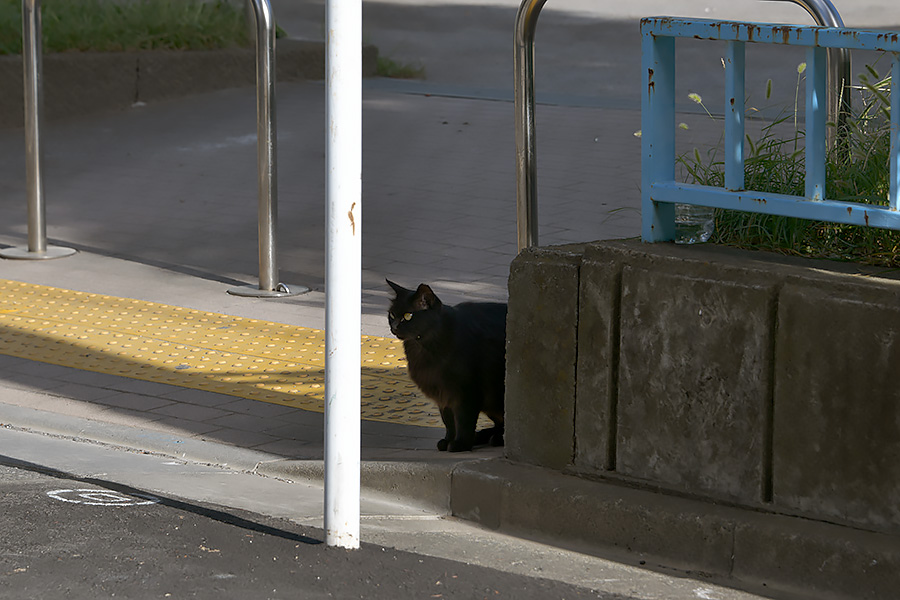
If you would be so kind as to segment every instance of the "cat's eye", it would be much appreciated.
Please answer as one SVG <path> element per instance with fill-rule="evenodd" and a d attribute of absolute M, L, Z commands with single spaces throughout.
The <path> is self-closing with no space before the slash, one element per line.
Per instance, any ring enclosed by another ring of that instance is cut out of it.
<path fill-rule="evenodd" d="M 405 321 L 408 321 L 412 319 L 413 315 L 412 313 L 405 313 L 403 317 L 404 322 Z"/>

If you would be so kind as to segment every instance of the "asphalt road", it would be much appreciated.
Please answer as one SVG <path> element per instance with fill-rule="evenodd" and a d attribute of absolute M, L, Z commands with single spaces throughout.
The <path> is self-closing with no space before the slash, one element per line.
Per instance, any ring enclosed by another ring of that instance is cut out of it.
<path fill-rule="evenodd" d="M 487 598 L 548 599 L 615 598 L 620 596 L 602 595 L 564 583 L 515 575 L 477 566 L 366 544 L 358 551 L 329 548 L 323 544 L 321 531 L 254 513 L 153 494 L 100 479 L 77 477 L 42 466 L 0 457 L 0 488 L 3 497 L 0 525 L 0 597 L 5 598 L 310 598 Z"/>
<path fill-rule="evenodd" d="M 267 479 L 257 477 L 249 482 L 261 512 L 255 512 L 202 501 L 204 488 L 219 490 L 224 503 L 246 505 L 246 500 L 237 500 L 246 475 L 173 461 L 168 458 L 36 434 L 6 430 L 0 458 L 0 598 L 211 598 L 390 598 L 533 599 L 626 598 L 554 580 L 543 579 L 366 543 L 354 552 L 325 546 L 322 531 L 276 515 L 287 513 Z M 300 498 L 303 484 L 292 484 L 294 497 Z M 172 491 L 189 489 L 190 500 Z M 170 477 L 156 475 L 174 467 Z"/>
<path fill-rule="evenodd" d="M 641 85 L 641 38 L 639 24 L 641 17 L 661 15 L 728 20 L 815 25 L 813 18 L 793 0 L 730 0 L 726 3 L 709 0 L 631 0 L 617 3 L 592 0 L 548 0 L 541 11 L 535 35 L 535 92 L 538 103 L 639 110 Z M 363 40 L 378 47 L 380 55 L 396 62 L 424 68 L 424 81 L 377 81 L 369 84 L 396 90 L 443 95 L 511 100 L 513 92 L 514 26 L 520 0 L 364 0 L 363 5 Z M 805 60 L 803 49 L 751 44 L 747 48 L 746 91 L 753 107 L 777 115 L 783 110 L 791 110 L 797 86 L 797 65 Z M 688 93 L 699 93 L 713 114 L 724 110 L 724 78 L 721 63 L 725 44 L 698 40 L 678 40 L 676 94 L 679 111 L 694 112 L 701 110 L 688 100 Z M 274 17 L 291 37 L 324 40 L 326 0 L 271 0 Z M 887 0 L 836 0 L 837 9 L 848 28 L 895 28 L 900 21 L 898 6 Z M 873 53 L 853 51 L 854 77 L 872 63 L 883 73 L 886 64 Z M 771 99 L 765 99 L 768 78 L 773 80 Z"/>
<path fill-rule="evenodd" d="M 34 417 L 29 425 L 12 426 L 24 413 L 8 410 L 0 414 L 0 599 L 189 598 L 239 599 L 288 598 L 342 598 L 559 599 L 599 598 L 609 600 L 758 600 L 761 596 L 719 586 L 701 576 L 658 572 L 481 528 L 399 495 L 364 492 L 360 499 L 362 548 L 353 552 L 322 544 L 323 490 L 320 481 L 259 474 L 267 456 L 206 442 L 203 447 L 164 436 L 170 448 L 164 455 L 140 448 L 159 446 L 158 434 L 69 417 L 64 421 Z"/>

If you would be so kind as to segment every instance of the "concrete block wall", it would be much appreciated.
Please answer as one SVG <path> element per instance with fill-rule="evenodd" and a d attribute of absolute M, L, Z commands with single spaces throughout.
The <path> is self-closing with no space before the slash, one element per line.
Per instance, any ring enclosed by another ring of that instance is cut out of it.
<path fill-rule="evenodd" d="M 893 536 L 900 534 L 900 282 L 851 265 L 818 261 L 803 261 L 709 246 L 691 247 L 623 241 L 613 241 L 575 246 L 529 249 L 514 261 L 510 277 L 507 392 L 507 458 L 511 461 L 778 515 L 795 516 Z"/>
<path fill-rule="evenodd" d="M 515 343 L 507 345 L 507 397 L 529 399 L 529 404 L 521 410 L 506 410 L 508 428 L 518 433 L 506 439 L 505 455 L 516 461 L 561 469 L 572 462 L 574 447 L 575 373 L 577 357 L 578 290 L 580 255 L 564 252 L 534 254 L 532 260 L 518 262 L 520 268 L 511 270 L 510 290 L 530 288 L 543 290 L 538 294 L 510 294 L 507 330 L 516 332 Z"/>

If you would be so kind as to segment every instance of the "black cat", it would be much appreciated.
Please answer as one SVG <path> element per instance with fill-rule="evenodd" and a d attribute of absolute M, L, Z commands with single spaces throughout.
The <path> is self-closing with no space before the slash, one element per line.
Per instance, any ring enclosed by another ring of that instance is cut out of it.
<path fill-rule="evenodd" d="M 428 285 L 421 284 L 414 292 L 387 280 L 396 294 L 388 313 L 391 332 L 403 341 L 410 376 L 426 396 L 436 402 L 446 429 L 446 437 L 437 443 L 438 449 L 453 452 L 471 450 L 473 446 L 489 443 L 495 446 L 503 446 L 504 411 L 506 304 L 465 302 L 454 306 L 443 305 Z M 479 412 L 483 412 L 494 422 L 494 427 L 475 432 Z"/>

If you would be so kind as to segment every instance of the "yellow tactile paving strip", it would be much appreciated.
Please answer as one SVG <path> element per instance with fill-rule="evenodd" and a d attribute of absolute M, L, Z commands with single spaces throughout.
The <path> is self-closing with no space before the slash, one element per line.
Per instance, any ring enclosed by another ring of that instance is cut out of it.
<path fill-rule="evenodd" d="M 324 332 L 316 330 L 129 299 L 79 292 L 0 279 L 0 353 L 79 369 L 209 391 L 320 412 L 324 411 Z M 437 409 L 408 378 L 402 344 L 398 340 L 368 336 L 362 336 L 362 419 L 434 427 L 442 427 Z"/>

